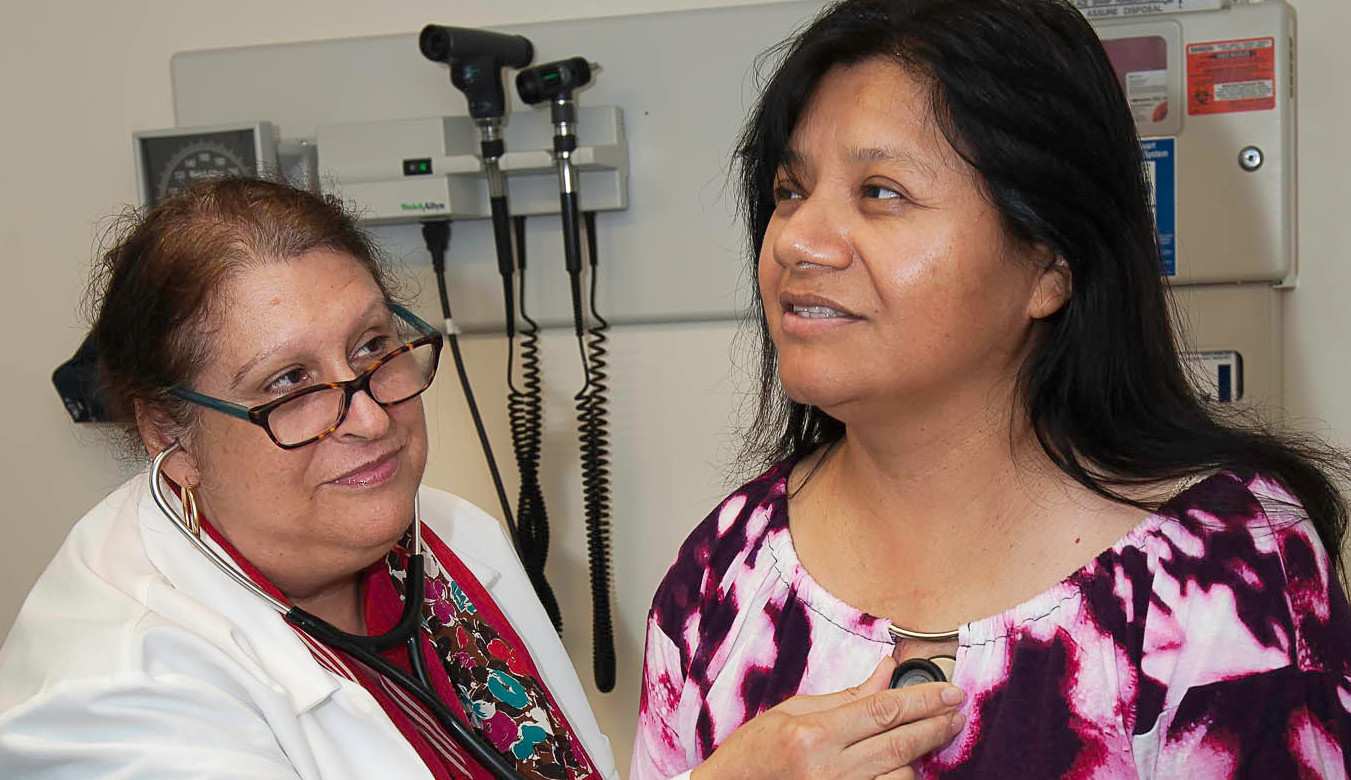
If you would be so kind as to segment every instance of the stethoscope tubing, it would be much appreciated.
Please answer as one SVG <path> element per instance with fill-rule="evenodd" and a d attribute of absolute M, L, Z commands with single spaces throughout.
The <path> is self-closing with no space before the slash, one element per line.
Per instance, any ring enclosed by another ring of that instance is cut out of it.
<path fill-rule="evenodd" d="M 175 442 L 157 454 L 153 461 L 149 472 L 151 493 L 155 503 L 160 510 L 192 545 L 220 570 L 244 588 L 263 600 L 284 616 L 291 608 L 262 589 L 242 572 L 229 564 L 207 545 L 172 508 L 169 503 L 160 479 L 164 462 L 175 452 L 181 449 L 180 442 Z"/>
<path fill-rule="evenodd" d="M 457 743 L 498 780 L 523 780 L 522 776 L 493 748 L 471 731 L 440 698 L 432 685 L 421 643 L 421 618 L 419 606 L 425 595 L 420 519 L 415 502 L 414 525 L 414 554 L 410 555 L 406 567 L 405 608 L 399 624 L 381 635 L 363 636 L 349 634 L 298 607 L 288 605 L 269 594 L 204 542 L 172 508 L 161 484 L 162 468 L 167 458 L 180 449 L 180 443 L 175 442 L 153 458 L 149 474 L 151 493 L 158 508 L 193 546 L 226 575 L 273 608 L 290 624 L 328 647 L 343 651 L 404 690 L 426 706 Z M 410 665 L 416 676 L 401 669 L 378 654 L 400 642 L 407 646 Z"/>

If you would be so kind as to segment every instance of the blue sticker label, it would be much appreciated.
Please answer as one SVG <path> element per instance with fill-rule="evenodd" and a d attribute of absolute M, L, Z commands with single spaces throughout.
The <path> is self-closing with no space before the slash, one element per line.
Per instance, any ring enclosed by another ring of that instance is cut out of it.
<path fill-rule="evenodd" d="M 1167 277 L 1176 276 L 1176 172 L 1175 139 L 1171 138 L 1143 139 L 1141 143 L 1147 179 L 1150 189 L 1160 250 L 1161 274 Z"/>

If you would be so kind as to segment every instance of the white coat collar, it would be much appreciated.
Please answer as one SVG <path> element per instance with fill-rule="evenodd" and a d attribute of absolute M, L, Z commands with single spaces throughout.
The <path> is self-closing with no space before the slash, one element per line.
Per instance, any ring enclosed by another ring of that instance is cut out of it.
<path fill-rule="evenodd" d="M 297 713 L 305 712 L 330 697 L 340 686 L 339 680 L 320 665 L 292 627 L 271 605 L 241 586 L 204 557 L 159 510 L 151 497 L 146 474 L 142 477 L 135 504 L 147 556 L 172 587 L 145 594 L 146 603 L 159 612 L 180 612 L 179 618 L 201 632 L 242 665 L 289 699 Z M 229 562 L 229 556 L 207 538 L 207 543 Z"/>
<path fill-rule="evenodd" d="M 321 666 L 290 624 L 266 602 L 231 579 L 201 554 L 155 506 L 145 473 L 140 478 L 134 501 L 147 556 L 172 587 L 145 594 L 146 603 L 163 612 L 176 612 L 233 657 L 288 698 L 297 713 L 305 712 L 327 699 L 344 683 Z M 455 553 L 486 590 L 496 598 L 493 588 L 501 576 L 497 568 L 471 550 L 454 549 Z M 429 524 L 449 548 L 450 518 L 440 518 Z M 207 543 L 228 561 L 224 551 L 208 539 Z"/>
<path fill-rule="evenodd" d="M 421 506 L 434 511 L 423 511 L 422 520 L 424 528 L 432 530 L 439 538 L 445 547 L 453 552 L 459 558 L 475 577 L 481 586 L 496 598 L 493 587 L 501 577 L 501 573 L 495 565 L 489 562 L 488 557 L 493 552 L 489 549 L 484 549 L 480 555 L 476 550 L 474 535 L 456 534 L 454 513 L 444 513 L 435 511 L 436 501 L 435 494 L 439 492 L 424 486 L 420 488 Z"/>

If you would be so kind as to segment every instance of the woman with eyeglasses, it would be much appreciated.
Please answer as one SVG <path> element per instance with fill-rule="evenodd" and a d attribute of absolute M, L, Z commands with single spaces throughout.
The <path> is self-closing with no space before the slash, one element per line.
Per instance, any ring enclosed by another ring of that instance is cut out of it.
<path fill-rule="evenodd" d="M 617 778 L 614 762 L 567 657 L 497 521 L 464 500 L 420 485 L 429 446 L 421 398 L 437 371 L 442 336 L 396 303 L 377 250 L 337 203 L 274 183 L 233 179 L 192 190 L 137 217 L 103 258 L 96 282 L 98 312 L 93 328 L 112 408 L 135 446 L 156 457 L 164 499 L 192 534 L 182 534 L 158 507 L 145 474 L 135 476 L 82 519 L 33 589 L 0 655 L 0 777 L 492 777 L 422 701 L 359 658 L 291 625 L 264 597 L 355 637 L 386 634 L 403 620 L 405 595 L 423 593 L 409 614 L 416 641 L 379 649 L 382 660 L 427 682 L 442 702 L 519 776 L 530 778 Z M 211 562 L 198 543 L 265 596 L 261 597 Z M 423 582 L 409 583 L 409 559 L 420 552 Z"/>
<path fill-rule="evenodd" d="M 129 446 L 154 458 L 150 469 L 125 483 L 80 521 L 34 587 L 0 653 L 0 777 L 479 778 L 616 779 L 614 760 L 559 639 L 499 523 L 461 498 L 420 485 L 428 452 L 422 399 L 437 370 L 442 337 L 395 301 L 377 249 L 338 203 L 264 181 L 229 180 L 192 189 L 134 219 L 103 258 L 94 287 L 98 309 L 93 330 L 114 415 L 123 422 Z M 826 696 L 804 698 L 746 726 L 738 749 L 724 750 L 721 777 L 779 779 L 765 755 L 799 756 L 804 766 L 829 763 L 847 748 L 854 764 L 884 771 L 947 740 L 956 691 L 947 685 L 887 692 L 884 666 L 868 684 Z M 811 729 L 823 725 L 845 740 L 813 740 Z"/>

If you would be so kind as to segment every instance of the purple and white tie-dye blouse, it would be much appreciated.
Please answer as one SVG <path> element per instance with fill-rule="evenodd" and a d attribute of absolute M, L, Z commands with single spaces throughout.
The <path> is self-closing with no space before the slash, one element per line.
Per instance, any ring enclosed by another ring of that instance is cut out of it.
<path fill-rule="evenodd" d="M 940 778 L 1345 778 L 1349 772 L 1344 747 L 1351 735 L 1351 613 L 1316 532 L 1297 502 L 1270 480 L 1223 471 L 1182 492 L 1105 552 L 1053 588 L 1006 612 L 961 626 L 953 682 L 966 692 L 967 727 L 949 745 L 916 764 L 918 776 Z M 800 564 L 789 534 L 785 488 L 790 464 L 781 464 L 728 497 L 689 537 L 656 594 L 648 623 L 643 696 L 630 780 L 666 779 L 697 766 L 742 723 L 795 694 L 834 692 L 860 683 L 893 648 L 887 620 L 864 614 L 825 591 Z"/>

